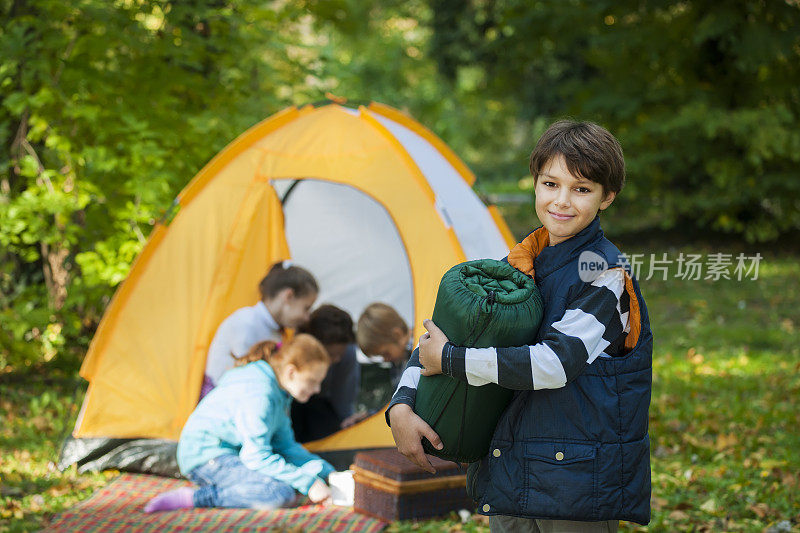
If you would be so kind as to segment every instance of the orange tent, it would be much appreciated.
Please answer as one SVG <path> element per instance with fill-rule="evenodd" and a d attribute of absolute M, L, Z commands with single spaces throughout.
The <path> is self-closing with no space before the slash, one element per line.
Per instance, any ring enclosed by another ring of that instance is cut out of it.
<path fill-rule="evenodd" d="M 273 262 L 289 258 L 313 272 L 321 287 L 319 301 L 333 303 L 357 317 L 370 302 L 381 301 L 394 306 L 419 335 L 424 331 L 420 322 L 431 314 L 440 277 L 451 265 L 469 259 L 505 256 L 514 240 L 495 207 L 486 207 L 471 189 L 475 176 L 441 140 L 413 119 L 390 107 L 375 103 L 354 108 L 336 104 L 287 109 L 252 127 L 219 153 L 176 198 L 176 214 L 168 224 L 158 225 L 110 304 L 92 342 L 80 373 L 90 384 L 73 436 L 77 439 L 176 439 L 198 399 L 208 347 L 220 322 L 237 308 L 257 302 L 257 283 Z M 319 452 L 394 445 L 380 412 L 358 424 L 307 446 Z"/>

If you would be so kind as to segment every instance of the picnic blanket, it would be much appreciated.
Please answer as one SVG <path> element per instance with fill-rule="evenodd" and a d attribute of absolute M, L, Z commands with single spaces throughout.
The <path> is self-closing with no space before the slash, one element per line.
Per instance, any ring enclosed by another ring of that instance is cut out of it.
<path fill-rule="evenodd" d="M 99 490 L 88 499 L 55 517 L 42 531 L 122 532 L 201 531 L 242 531 L 257 532 L 280 531 L 300 532 L 313 531 L 350 532 L 379 532 L 387 526 L 385 522 L 356 513 L 351 508 L 331 506 L 305 505 L 299 507 L 269 511 L 245 509 L 188 509 L 148 514 L 144 513 L 143 507 L 150 498 L 164 491 L 190 485 L 188 481 L 148 475 L 124 473 Z"/>

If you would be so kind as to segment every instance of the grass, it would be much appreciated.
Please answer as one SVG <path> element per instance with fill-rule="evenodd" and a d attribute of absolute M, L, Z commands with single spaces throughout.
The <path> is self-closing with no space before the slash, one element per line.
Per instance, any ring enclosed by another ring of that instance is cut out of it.
<path fill-rule="evenodd" d="M 32 531 L 41 528 L 46 519 L 84 499 L 114 476 L 113 472 L 78 474 L 74 467 L 60 473 L 56 466 L 61 443 L 74 424 L 83 394 L 83 387 L 77 396 L 73 394 L 76 386 L 76 377 L 63 374 L 42 378 L 39 371 L 26 371 L 20 375 L 4 376 L 0 401 L 0 420 L 5 421 L 0 428 L 0 531 Z"/>
<path fill-rule="evenodd" d="M 762 262 L 757 280 L 686 281 L 654 279 L 642 282 L 655 333 L 654 378 L 651 418 L 654 530 L 759 531 L 786 521 L 796 530 L 800 522 L 800 413 L 797 408 L 800 395 L 800 352 L 796 329 L 800 324 L 800 272 L 796 257 L 772 258 Z"/>
<path fill-rule="evenodd" d="M 665 281 L 660 275 L 647 281 L 648 265 L 644 263 L 640 276 L 655 335 L 654 372 L 651 420 L 653 495 L 653 519 L 647 529 L 623 522 L 622 531 L 800 531 L 800 345 L 797 341 L 800 324 L 800 268 L 797 254 L 767 255 L 760 264 L 758 280 L 676 280 L 674 263 Z M 75 372 L 55 372 L 46 368 L 6 374 L 0 382 L 0 493 L 0 531 L 38 530 L 47 518 L 77 503 L 115 474 L 78 474 L 73 468 L 60 473 L 55 466 L 61 439 L 74 423 L 83 393 L 75 394 Z M 489 531 L 486 519 L 476 516 L 463 525 L 455 514 L 444 520 L 391 524 L 389 532 L 426 531 Z M 706 254 L 717 251 L 707 248 L 690 250 L 673 248 L 663 250 L 674 260 L 681 251 Z"/>

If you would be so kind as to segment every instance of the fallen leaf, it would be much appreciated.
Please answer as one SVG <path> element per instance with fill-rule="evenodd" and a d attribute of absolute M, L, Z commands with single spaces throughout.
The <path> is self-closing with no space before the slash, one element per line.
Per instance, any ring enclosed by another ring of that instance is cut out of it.
<path fill-rule="evenodd" d="M 693 365 L 699 365 L 703 363 L 705 359 L 702 354 L 696 352 L 695 348 L 690 348 L 687 353 L 687 357 Z"/>
<path fill-rule="evenodd" d="M 714 514 L 717 510 L 717 504 L 715 498 L 710 498 L 703 503 L 700 507 L 700 509 L 707 513 Z"/>
<path fill-rule="evenodd" d="M 709 365 L 705 364 L 700 366 L 696 369 L 696 374 L 700 375 L 709 376 L 715 376 L 722 375 L 722 374 Z"/>
<path fill-rule="evenodd" d="M 30 506 L 30 510 L 36 512 L 40 511 L 45 504 L 45 500 L 41 494 L 35 494 L 31 499 Z"/>
<path fill-rule="evenodd" d="M 664 509 L 668 504 L 668 500 L 664 498 L 653 495 L 651 498 L 651 507 L 656 510 Z"/>
<path fill-rule="evenodd" d="M 728 434 L 722 434 L 718 435 L 716 442 L 716 447 L 717 451 L 721 451 L 735 446 L 738 444 L 739 440 L 737 436 L 733 433 Z"/>
<path fill-rule="evenodd" d="M 47 493 L 51 496 L 55 497 L 59 497 L 69 493 L 73 489 L 69 486 L 60 485 L 62 486 L 55 486 L 47 490 Z"/>
<path fill-rule="evenodd" d="M 783 471 L 781 477 L 782 484 L 788 487 L 795 487 L 799 485 L 800 477 L 799 479 L 797 475 L 787 471 Z"/>
<path fill-rule="evenodd" d="M 698 533 L 707 533 L 721 531 L 723 530 L 717 522 L 718 521 L 713 521 L 715 522 L 711 522 L 699 525 L 695 531 Z"/>
<path fill-rule="evenodd" d="M 474 514 L 472 518 L 473 522 L 480 525 L 487 526 L 488 528 L 489 522 L 489 517 L 484 515 L 476 514 Z"/>
<path fill-rule="evenodd" d="M 765 518 L 769 513 L 770 515 L 771 510 L 767 504 L 763 503 L 755 503 L 757 504 L 752 504 L 747 508 L 750 510 L 760 518 Z"/>
<path fill-rule="evenodd" d="M 677 521 L 684 521 L 689 519 L 689 515 L 686 513 L 682 511 L 678 510 L 673 510 L 668 516 L 670 520 Z"/>
<path fill-rule="evenodd" d="M 44 431 L 50 428 L 50 422 L 43 416 L 38 416 L 30 419 L 30 424 L 34 427 L 39 431 Z"/>

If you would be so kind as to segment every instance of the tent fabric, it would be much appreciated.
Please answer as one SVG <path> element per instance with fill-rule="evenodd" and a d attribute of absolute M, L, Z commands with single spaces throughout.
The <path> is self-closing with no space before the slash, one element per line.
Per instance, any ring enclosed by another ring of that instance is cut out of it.
<path fill-rule="evenodd" d="M 337 104 L 289 108 L 252 127 L 220 152 L 178 196 L 172 222 L 158 225 L 111 302 L 91 344 L 80 373 L 90 383 L 73 436 L 77 438 L 176 439 L 198 399 L 208 346 L 220 322 L 236 309 L 258 301 L 257 284 L 273 262 L 289 258 L 310 269 L 320 283 L 320 301 L 342 306 L 356 318 L 367 305 L 377 300 L 395 306 L 412 327 L 415 337 L 423 333 L 422 320 L 431 314 L 439 278 L 451 266 L 469 259 L 505 257 L 512 241 L 499 213 L 486 208 L 470 188 L 475 177 L 443 142 L 417 122 L 394 109 L 375 103 L 353 109 Z M 307 446 L 319 452 L 394 445 L 380 414 Z"/>
<path fill-rule="evenodd" d="M 447 225 L 452 225 L 466 257 L 473 259 L 504 257 L 506 245 L 493 218 L 470 188 L 464 186 L 464 179 L 440 152 L 424 138 L 411 130 L 385 117 L 377 118 L 403 146 L 428 180 L 436 198 L 436 208 Z M 488 233 L 494 238 L 486 238 Z"/>

